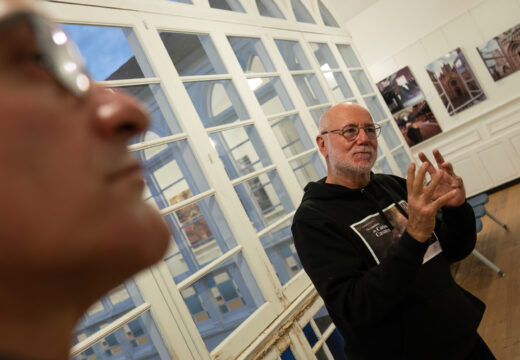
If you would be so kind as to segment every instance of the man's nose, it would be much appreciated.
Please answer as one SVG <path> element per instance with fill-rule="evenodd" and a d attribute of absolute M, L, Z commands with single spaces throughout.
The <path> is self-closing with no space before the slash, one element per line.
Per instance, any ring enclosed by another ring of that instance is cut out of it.
<path fill-rule="evenodd" d="M 95 92 L 96 102 L 98 106 L 96 110 L 97 125 L 98 129 L 103 136 L 115 136 L 123 138 L 125 141 L 134 136 L 146 130 L 149 124 L 149 118 L 143 106 L 136 100 L 132 97 L 120 91 L 98 87 L 92 90 Z"/>
<path fill-rule="evenodd" d="M 359 132 L 357 137 L 356 140 L 357 142 L 362 143 L 366 143 L 370 141 L 370 140 L 365 129 L 366 128 L 359 128 Z"/>

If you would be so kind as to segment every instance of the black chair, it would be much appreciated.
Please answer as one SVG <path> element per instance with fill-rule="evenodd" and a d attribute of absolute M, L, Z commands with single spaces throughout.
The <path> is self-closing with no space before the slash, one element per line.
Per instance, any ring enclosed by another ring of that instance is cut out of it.
<path fill-rule="evenodd" d="M 471 198 L 467 199 L 467 201 L 473 208 L 475 214 L 476 222 L 476 230 L 478 234 L 483 228 L 482 222 L 480 218 L 486 215 L 489 217 L 507 231 L 510 229 L 503 223 L 494 216 L 487 211 L 484 205 L 489 201 L 487 194 L 483 193 L 478 195 Z M 494 271 L 502 278 L 505 274 L 500 268 L 476 250 L 473 250 L 473 254 L 486 265 Z"/>

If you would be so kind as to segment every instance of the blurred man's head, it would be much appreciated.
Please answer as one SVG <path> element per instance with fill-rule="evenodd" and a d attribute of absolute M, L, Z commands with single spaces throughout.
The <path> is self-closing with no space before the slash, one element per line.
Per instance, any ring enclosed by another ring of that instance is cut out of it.
<path fill-rule="evenodd" d="M 347 177 L 368 176 L 377 156 L 377 139 L 380 129 L 378 125 L 375 125 L 369 112 L 363 107 L 355 103 L 345 102 L 336 105 L 327 111 L 322 117 L 320 121 L 320 133 L 316 139 L 320 151 L 325 158 L 328 170 L 328 180 L 330 181 L 336 178 Z"/>
<path fill-rule="evenodd" d="M 137 271 L 158 261 L 168 246 L 168 232 L 159 214 L 142 201 L 143 180 L 138 162 L 126 149 L 129 138 L 145 130 L 149 121 L 140 105 L 126 95 L 102 88 L 89 80 L 67 37 L 58 27 L 35 11 L 30 0 L 0 0 L 0 198 L 0 273 L 23 282 L 45 276 L 54 277 L 52 284 L 41 284 L 51 291 L 62 288 L 64 292 L 83 291 L 83 300 L 87 304 Z"/>

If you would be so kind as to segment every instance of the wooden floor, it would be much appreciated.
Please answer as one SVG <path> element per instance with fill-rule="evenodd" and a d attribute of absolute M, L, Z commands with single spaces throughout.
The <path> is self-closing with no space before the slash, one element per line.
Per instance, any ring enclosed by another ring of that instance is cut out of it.
<path fill-rule="evenodd" d="M 507 232 L 486 215 L 483 219 L 483 230 L 478 234 L 477 239 L 476 249 L 502 269 L 505 273 L 505 277 L 501 278 L 483 263 L 472 255 L 455 265 L 453 269 L 456 281 L 462 286 L 485 302 L 487 307 L 483 320 L 479 328 L 479 332 L 491 349 L 498 360 L 520 360 L 520 183 L 490 195 L 490 199 L 485 208 L 510 228 Z"/>

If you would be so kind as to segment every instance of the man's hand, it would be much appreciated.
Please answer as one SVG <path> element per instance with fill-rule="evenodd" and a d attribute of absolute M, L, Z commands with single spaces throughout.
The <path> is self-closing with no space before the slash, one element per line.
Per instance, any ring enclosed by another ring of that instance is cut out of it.
<path fill-rule="evenodd" d="M 465 188 L 461 177 L 458 176 L 454 173 L 452 164 L 445 161 L 438 149 L 434 149 L 433 154 L 437 164 L 438 169 L 435 168 L 424 153 L 420 152 L 419 157 L 422 162 L 428 164 L 427 170 L 433 180 L 435 174 L 439 174 L 440 180 L 438 185 L 432 197 L 433 201 L 453 190 L 456 190 L 456 195 L 444 206 L 451 207 L 456 207 L 462 205 L 466 198 Z"/>
<path fill-rule="evenodd" d="M 409 167 L 407 180 L 408 202 L 408 222 L 406 230 L 416 241 L 424 242 L 429 239 L 435 227 L 435 217 L 438 210 L 442 207 L 451 202 L 458 195 L 458 190 L 454 189 L 446 193 L 433 200 L 433 195 L 436 194 L 443 178 L 442 172 L 438 171 L 434 172 L 431 183 L 427 186 L 423 186 L 426 172 L 431 165 L 429 162 L 423 162 L 418 172 L 417 177 L 415 175 L 415 163 L 412 162 Z"/>

